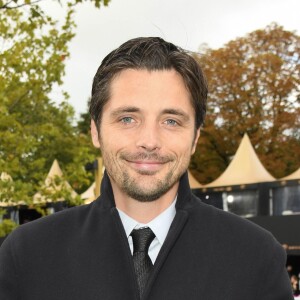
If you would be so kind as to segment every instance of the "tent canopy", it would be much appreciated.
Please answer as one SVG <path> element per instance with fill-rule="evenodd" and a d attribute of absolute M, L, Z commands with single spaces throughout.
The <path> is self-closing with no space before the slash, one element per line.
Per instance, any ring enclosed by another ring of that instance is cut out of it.
<path fill-rule="evenodd" d="M 214 181 L 204 186 L 205 187 L 216 187 L 238 185 L 274 181 L 275 179 L 264 167 L 257 156 L 253 147 L 247 134 L 245 134 L 233 159 L 225 171 Z"/>
<path fill-rule="evenodd" d="M 300 168 L 296 170 L 296 171 L 289 175 L 280 179 L 281 180 L 296 180 L 300 179 Z"/>
<path fill-rule="evenodd" d="M 51 183 L 51 182 L 56 176 L 61 177 L 63 176 L 63 173 L 61 169 L 57 160 L 55 159 L 53 162 L 49 172 L 45 180 L 45 184 L 48 185 Z"/>
<path fill-rule="evenodd" d="M 91 186 L 84 192 L 79 196 L 84 200 L 85 205 L 90 203 L 94 200 L 96 199 L 95 188 L 96 190 L 96 182 L 93 182 Z"/>
<path fill-rule="evenodd" d="M 59 190 L 63 188 L 63 184 L 60 186 L 56 186 L 54 190 L 52 186 L 51 185 L 56 176 L 58 177 L 62 177 L 63 173 L 61 169 L 57 160 L 55 159 L 53 162 L 49 172 L 45 180 L 45 185 L 49 191 Z M 33 197 L 33 201 L 35 204 L 42 203 L 52 202 L 52 199 L 47 199 L 39 192 L 37 192 Z M 71 185 L 67 182 L 64 182 L 66 187 L 70 190 L 73 197 L 74 197 L 78 194 L 72 189 Z M 65 199 L 61 199 L 62 202 Z"/>

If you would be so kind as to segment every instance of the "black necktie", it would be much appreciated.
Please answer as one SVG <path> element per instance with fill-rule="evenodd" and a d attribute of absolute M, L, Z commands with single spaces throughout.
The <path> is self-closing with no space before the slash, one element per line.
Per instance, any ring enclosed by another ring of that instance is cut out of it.
<path fill-rule="evenodd" d="M 133 241 L 133 259 L 135 271 L 139 287 L 140 297 L 142 296 L 149 274 L 153 265 L 151 260 L 148 254 L 148 250 L 151 243 L 155 237 L 154 233 L 152 231 L 148 226 L 144 228 L 135 230 L 135 228 L 131 233 Z"/>

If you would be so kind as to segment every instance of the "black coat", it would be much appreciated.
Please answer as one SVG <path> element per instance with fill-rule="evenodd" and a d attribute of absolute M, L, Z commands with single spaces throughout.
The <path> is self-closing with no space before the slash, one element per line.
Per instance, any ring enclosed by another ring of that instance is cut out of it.
<path fill-rule="evenodd" d="M 0 300 L 94 300 L 98 299 L 125 300 L 138 300 L 138 289 L 132 259 L 126 235 L 116 209 L 109 179 L 106 174 L 102 184 L 102 195 L 90 205 L 72 208 L 21 226 L 6 239 L 0 249 Z M 191 193 L 188 183 L 187 173 L 181 179 L 176 207 L 176 215 L 164 244 L 158 256 L 148 282 L 143 299 L 154 300 L 251 300 L 293 300 L 291 288 L 285 266 L 286 254 L 271 234 L 246 220 L 203 203 Z"/>

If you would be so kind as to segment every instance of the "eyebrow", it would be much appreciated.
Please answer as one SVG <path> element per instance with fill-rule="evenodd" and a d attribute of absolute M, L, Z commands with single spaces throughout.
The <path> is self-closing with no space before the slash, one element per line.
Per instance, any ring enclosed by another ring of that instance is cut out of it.
<path fill-rule="evenodd" d="M 164 109 L 162 112 L 162 114 L 169 114 L 178 116 L 182 117 L 185 121 L 188 121 L 190 119 L 189 115 L 182 110 L 178 109 Z"/>
<path fill-rule="evenodd" d="M 116 109 L 111 112 L 111 116 L 116 117 L 120 115 L 121 114 L 126 113 L 139 112 L 140 110 L 139 108 L 132 106 L 123 106 L 125 107 L 121 107 Z"/>

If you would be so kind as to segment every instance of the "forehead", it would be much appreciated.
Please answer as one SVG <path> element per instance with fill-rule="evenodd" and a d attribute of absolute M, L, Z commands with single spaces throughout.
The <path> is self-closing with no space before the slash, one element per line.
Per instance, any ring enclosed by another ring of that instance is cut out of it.
<path fill-rule="evenodd" d="M 122 105 L 135 105 L 142 108 L 144 106 L 148 108 L 165 108 L 165 106 L 171 107 L 178 106 L 186 109 L 187 110 L 193 110 L 190 94 L 186 87 L 183 79 L 181 75 L 173 69 L 169 70 L 161 70 L 153 71 L 143 70 L 127 69 L 122 71 L 112 80 L 110 88 L 110 96 L 107 104 L 108 108 L 113 108 Z"/>

